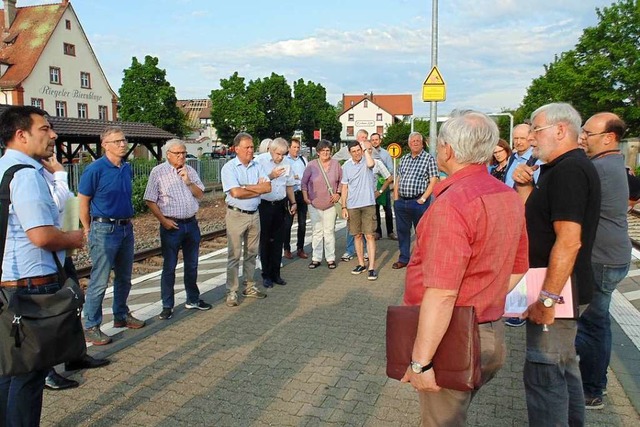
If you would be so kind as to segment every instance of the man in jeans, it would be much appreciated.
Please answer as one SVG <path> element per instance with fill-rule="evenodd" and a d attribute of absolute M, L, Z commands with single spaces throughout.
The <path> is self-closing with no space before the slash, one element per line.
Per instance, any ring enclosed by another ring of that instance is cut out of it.
<path fill-rule="evenodd" d="M 200 230 L 195 216 L 199 207 L 199 200 L 204 196 L 204 187 L 196 171 L 186 164 L 186 147 L 182 141 L 175 139 L 166 143 L 166 162 L 153 168 L 150 174 L 144 197 L 150 210 L 160 223 L 160 236 L 163 260 L 163 266 L 160 289 L 163 308 L 159 316 L 161 320 L 171 319 L 175 300 L 174 302 L 175 270 L 178 258 L 178 251 L 182 248 L 184 260 L 184 282 L 186 294 L 185 309 L 209 310 L 213 307 L 200 299 L 200 293 L 196 282 L 198 273 L 198 258 L 200 239 Z"/>
<path fill-rule="evenodd" d="M 580 358 L 580 365 L 586 409 L 600 409 L 604 408 L 603 397 L 607 382 L 606 374 L 611 354 L 611 334 L 609 310 L 611 295 L 620 281 L 624 279 L 628 271 L 631 257 L 631 245 L 628 235 L 627 212 L 627 200 L 629 195 L 625 165 L 623 156 L 617 146 L 626 131 L 626 124 L 614 113 L 598 113 L 587 120 L 583 127 L 581 137 L 581 146 L 590 158 L 600 177 L 602 198 L 598 225 L 591 258 L 595 282 L 593 299 L 578 320 L 578 329 L 576 339 L 576 349 Z"/>
<path fill-rule="evenodd" d="M 56 251 L 59 259 L 64 260 L 64 250 L 81 248 L 84 243 L 82 230 L 64 232 L 59 229 L 58 211 L 42 173 L 42 160 L 52 156 L 57 136 L 46 119 L 46 111 L 30 106 L 11 106 L 0 117 L 0 139 L 7 148 L 0 161 L 0 177 L 13 165 L 24 164 L 32 166 L 16 172 L 10 186 L 10 204 L 5 250 L 3 258 L 0 290 L 8 300 L 16 293 L 31 294 L 50 294 L 56 292 L 61 288 L 52 251 Z M 0 426 L 39 426 L 44 386 L 48 368 L 19 375 L 0 377 Z"/>
<path fill-rule="evenodd" d="M 134 250 L 133 226 L 131 222 L 134 212 L 132 201 L 132 173 L 130 165 L 124 161 L 128 148 L 127 141 L 120 127 L 113 126 L 105 129 L 101 135 L 101 144 L 105 154 L 87 167 L 80 179 L 79 192 L 80 219 L 89 242 L 92 269 L 83 311 L 85 320 L 85 336 L 87 341 L 95 345 L 104 345 L 111 342 L 111 338 L 100 330 L 102 319 L 102 304 L 108 284 L 111 269 L 114 269 L 113 302 L 114 327 L 137 329 L 144 327 L 145 322 L 135 318 L 130 313 L 126 302 L 130 292 Z"/>

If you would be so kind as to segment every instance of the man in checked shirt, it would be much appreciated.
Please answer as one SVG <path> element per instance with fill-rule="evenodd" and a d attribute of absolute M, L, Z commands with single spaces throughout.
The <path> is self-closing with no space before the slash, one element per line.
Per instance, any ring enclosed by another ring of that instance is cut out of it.
<path fill-rule="evenodd" d="M 172 317 L 174 302 L 175 268 L 178 260 L 178 252 L 182 247 L 184 262 L 184 282 L 186 294 L 185 309 L 208 310 L 213 306 L 201 300 L 197 282 L 199 245 L 201 237 L 199 227 L 195 216 L 199 207 L 199 201 L 203 196 L 204 187 L 196 171 L 186 164 L 186 147 L 182 141 L 174 139 L 166 143 L 167 161 L 153 168 L 150 174 L 144 198 L 151 211 L 160 222 L 160 235 L 163 260 L 163 269 L 161 277 L 161 296 L 163 308 L 158 318 L 165 320 Z"/>

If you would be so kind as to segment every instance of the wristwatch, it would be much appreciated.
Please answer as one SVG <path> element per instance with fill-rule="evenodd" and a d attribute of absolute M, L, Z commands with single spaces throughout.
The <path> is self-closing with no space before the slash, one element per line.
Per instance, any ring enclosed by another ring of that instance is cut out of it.
<path fill-rule="evenodd" d="M 432 361 L 427 364 L 428 365 L 423 366 L 419 363 L 412 360 L 410 365 L 413 372 L 417 374 L 420 374 L 429 370 L 433 367 L 433 363 Z"/>
<path fill-rule="evenodd" d="M 556 301 L 549 297 L 540 297 L 539 300 L 546 308 L 550 308 L 554 306 Z"/>

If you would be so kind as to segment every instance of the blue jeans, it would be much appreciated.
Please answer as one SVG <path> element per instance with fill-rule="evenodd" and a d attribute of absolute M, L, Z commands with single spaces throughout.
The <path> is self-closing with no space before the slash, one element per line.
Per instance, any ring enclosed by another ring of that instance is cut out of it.
<path fill-rule="evenodd" d="M 21 375 L 0 377 L 0 426 L 13 427 L 24 427 L 39 426 L 42 406 L 44 384 L 48 369 L 29 372 Z M 40 294 L 49 294 L 57 292 L 60 288 L 60 284 L 51 284 L 43 286 L 11 289 L 1 289 L 9 299 L 13 293 Z"/>
<path fill-rule="evenodd" d="M 184 284 L 187 298 L 186 299 L 187 303 L 197 304 L 199 300 L 200 294 L 197 284 L 199 244 L 200 244 L 201 236 L 197 220 L 194 220 L 187 223 L 178 223 L 178 229 L 174 229 L 168 230 L 160 225 L 160 235 L 163 260 L 163 268 L 161 278 L 161 295 L 163 308 L 173 308 L 175 302 L 174 298 L 175 270 L 178 259 L 178 252 L 182 247 L 184 263 Z"/>
<path fill-rule="evenodd" d="M 609 309 L 612 294 L 618 283 L 624 279 L 629 269 L 629 264 L 619 265 L 611 265 L 591 263 L 596 285 L 592 300 L 578 320 L 578 329 L 575 343 L 577 352 L 580 357 L 580 367 L 585 395 L 589 397 L 601 397 L 607 383 L 606 372 L 610 361 L 612 336 Z"/>
<path fill-rule="evenodd" d="M 415 200 L 407 200 L 399 199 L 394 202 L 396 221 L 396 226 L 399 248 L 400 252 L 398 262 L 408 263 L 410 259 L 411 233 L 411 228 L 417 228 L 418 223 L 429 206 L 431 202 L 431 196 L 427 202 L 421 205 Z"/>
<path fill-rule="evenodd" d="M 348 227 L 346 227 L 346 246 L 345 253 L 347 253 L 353 256 L 355 253 L 355 240 L 354 236 L 349 233 Z"/>
<path fill-rule="evenodd" d="M 114 269 L 113 296 L 113 314 L 115 320 L 124 320 L 129 311 L 126 303 L 131 287 L 131 280 L 134 250 L 133 224 L 119 225 L 97 222 L 93 221 L 91 225 L 89 240 L 90 257 L 93 263 L 89 285 L 86 291 L 84 309 L 85 325 L 86 329 L 101 325 L 102 321 L 102 304 L 105 292 L 107 288 L 110 271 Z"/>
<path fill-rule="evenodd" d="M 526 330 L 527 337 L 526 352 L 526 357 L 523 374 L 529 423 L 530 427 L 563 426 L 584 426 L 585 418 L 585 404 L 579 367 L 574 343 L 576 334 L 576 321 L 571 319 L 556 319 L 554 323 L 548 326 L 548 331 L 543 331 L 543 326 L 527 321 Z"/>

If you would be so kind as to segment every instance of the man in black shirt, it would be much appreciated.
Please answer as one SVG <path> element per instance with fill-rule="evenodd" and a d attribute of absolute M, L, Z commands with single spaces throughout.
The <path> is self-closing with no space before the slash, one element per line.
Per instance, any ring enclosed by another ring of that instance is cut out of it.
<path fill-rule="evenodd" d="M 518 192 L 526 199 L 525 208 L 529 241 L 530 268 L 546 267 L 547 271 L 538 301 L 531 305 L 525 314 L 527 318 L 527 348 L 523 375 L 524 379 L 529 421 L 530 426 L 562 425 L 584 425 L 584 398 L 580 373 L 574 343 L 576 335 L 576 319 L 555 319 L 555 303 L 573 304 L 573 301 L 563 301 L 560 295 L 567 280 L 571 277 L 574 296 L 579 304 L 588 304 L 592 296 L 594 285 L 591 267 L 591 253 L 600 211 L 600 181 L 596 170 L 584 152 L 578 148 L 578 137 L 581 130 L 581 117 L 573 107 L 564 103 L 553 103 L 541 107 L 532 114 L 533 154 L 547 164 L 540 165 L 540 177 L 535 186 L 530 183 L 536 166 L 519 165 L 514 174 Z"/>

